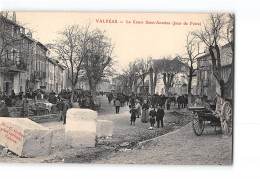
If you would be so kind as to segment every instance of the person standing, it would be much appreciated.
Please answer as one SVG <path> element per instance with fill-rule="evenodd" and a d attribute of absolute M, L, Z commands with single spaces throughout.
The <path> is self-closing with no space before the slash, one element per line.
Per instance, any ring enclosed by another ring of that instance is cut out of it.
<path fill-rule="evenodd" d="M 150 120 L 151 127 L 154 127 L 155 122 L 156 114 L 155 108 L 149 112 Z"/>
<path fill-rule="evenodd" d="M 62 102 L 64 103 L 63 114 L 62 113 L 63 117 L 63 124 L 66 124 L 66 115 L 67 111 L 70 107 L 70 102 L 68 101 L 66 102 Z M 72 104 L 71 103 L 71 105 L 72 105 Z"/>
<path fill-rule="evenodd" d="M 9 117 L 8 109 L 6 104 L 5 104 L 4 100 L 1 100 L 0 105 L 0 117 Z"/>
<path fill-rule="evenodd" d="M 144 103 L 142 107 L 142 113 L 141 120 L 144 124 L 145 123 L 149 122 L 149 106 L 146 100 L 144 100 Z"/>
<path fill-rule="evenodd" d="M 16 95 L 13 89 L 10 96 L 11 99 L 15 99 Z"/>
<path fill-rule="evenodd" d="M 157 111 L 156 118 L 157 124 L 157 128 L 161 127 L 160 126 L 160 122 L 161 124 L 162 129 L 163 127 L 163 119 L 165 114 L 163 108 L 162 110 L 162 106 L 159 106 L 159 109 Z"/>
<path fill-rule="evenodd" d="M 72 108 L 80 108 L 80 106 L 78 100 L 74 101 L 74 103 L 72 103 Z"/>
<path fill-rule="evenodd" d="M 57 107 L 59 111 L 60 116 L 60 120 L 58 121 L 65 121 L 64 118 L 64 116 L 65 104 L 63 99 L 61 99 L 61 100 L 57 102 Z"/>
<path fill-rule="evenodd" d="M 109 93 L 108 98 L 109 104 L 111 104 L 111 102 L 113 98 L 113 97 L 112 93 Z"/>
<path fill-rule="evenodd" d="M 141 106 L 139 101 L 138 100 L 136 104 L 137 112 L 137 117 L 138 119 L 141 115 Z"/>
<path fill-rule="evenodd" d="M 131 123 L 129 124 L 135 126 L 136 117 L 137 113 L 136 115 L 137 111 L 135 107 L 134 105 L 130 111 L 131 115 L 130 120 Z"/>
<path fill-rule="evenodd" d="M 119 112 L 121 103 L 120 102 L 118 98 L 115 100 L 115 105 L 117 115 Z"/>

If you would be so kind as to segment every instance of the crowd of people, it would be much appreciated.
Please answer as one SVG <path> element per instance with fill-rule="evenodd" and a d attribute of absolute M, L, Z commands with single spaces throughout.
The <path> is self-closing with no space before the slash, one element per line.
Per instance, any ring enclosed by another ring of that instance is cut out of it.
<path fill-rule="evenodd" d="M 120 93 L 108 93 L 106 94 L 109 104 L 111 104 L 113 100 L 117 115 L 119 112 L 121 107 L 125 105 L 129 105 L 130 113 L 130 124 L 135 125 L 136 118 L 141 118 L 141 122 L 145 123 L 150 122 L 152 128 L 157 121 L 157 127 L 163 127 L 163 120 L 165 113 L 165 109 L 169 111 L 172 103 L 175 107 L 179 109 L 186 108 L 188 104 L 188 94 L 180 95 L 176 94 L 168 96 L 155 94 L 151 95 L 148 94 L 144 95 L 140 93 L 138 94 L 133 94 L 127 95 Z M 201 99 L 202 97 L 191 95 L 191 101 L 192 105 L 202 105 L 201 100 L 202 100 L 206 100 L 206 96 L 203 96 L 203 99 Z"/>
<path fill-rule="evenodd" d="M 125 105 L 129 105 L 130 113 L 131 113 L 130 118 L 130 123 L 131 125 L 135 125 L 135 123 L 136 119 L 141 117 L 141 122 L 145 123 L 150 122 L 152 128 L 155 124 L 155 121 L 157 121 L 157 127 L 163 127 L 164 109 L 170 110 L 171 103 L 174 103 L 174 105 L 178 105 L 179 108 L 183 108 L 187 106 L 187 96 L 182 95 L 178 96 L 177 95 L 169 97 L 167 97 L 164 95 L 157 95 L 157 94 L 150 96 L 152 95 L 135 94 L 133 93 L 129 95 L 127 95 L 120 93 L 107 93 L 107 98 L 110 105 L 113 100 L 116 111 L 116 114 L 118 114 L 120 110 L 120 106 L 121 107 Z"/>
<path fill-rule="evenodd" d="M 97 110 L 100 106 L 94 102 L 91 95 L 89 91 L 83 90 L 75 90 L 73 97 L 73 101 L 71 101 L 71 97 L 72 93 L 71 91 L 67 89 L 62 91 L 58 94 L 52 91 L 48 93 L 39 89 L 34 91 L 30 90 L 16 94 L 12 89 L 10 96 L 5 92 L 1 93 L 0 96 L 1 101 L 0 106 L 0 117 L 9 117 L 10 115 L 7 107 L 17 107 L 21 109 L 20 117 L 28 117 L 30 109 L 37 112 L 37 107 L 39 107 L 42 103 L 41 107 L 48 103 L 52 106 L 49 112 L 60 113 L 62 121 L 66 122 L 66 112 L 69 108 L 78 106 L 80 108 L 87 108 Z M 36 115 L 38 114 L 33 114 Z"/>
<path fill-rule="evenodd" d="M 13 90 L 9 96 L 4 92 L 0 94 L 1 100 L 1 109 L 0 116 L 5 117 L 9 117 L 8 111 L 8 107 L 21 107 L 21 117 L 27 117 L 28 115 L 29 104 L 28 101 L 33 101 L 32 104 L 36 105 L 38 101 L 44 101 L 53 105 L 57 113 L 60 113 L 61 119 L 65 125 L 66 121 L 66 111 L 70 108 L 86 108 L 94 110 L 98 110 L 101 105 L 94 102 L 90 92 L 86 90 L 79 89 L 74 91 L 72 102 L 71 97 L 72 93 L 70 90 L 66 89 L 57 94 L 54 92 L 47 93 L 41 90 L 29 91 L 31 90 L 26 91 L 25 93 L 21 92 L 17 95 Z M 187 107 L 188 101 L 188 95 L 180 95 L 176 94 L 168 96 L 155 94 L 153 95 L 138 93 L 140 94 L 134 94 L 126 95 L 122 93 L 105 93 L 110 104 L 113 102 L 118 115 L 120 111 L 120 107 L 123 107 L 124 105 L 128 105 L 131 113 L 130 122 L 131 125 L 135 125 L 136 118 L 140 118 L 143 123 L 150 122 L 152 128 L 157 120 L 157 127 L 163 127 L 164 110 L 170 110 L 171 104 L 178 107 L 178 109 Z M 198 106 L 202 105 L 202 101 L 208 100 L 205 95 L 202 100 L 200 97 L 191 95 L 191 103 Z M 100 95 L 104 95 L 103 91 Z"/>

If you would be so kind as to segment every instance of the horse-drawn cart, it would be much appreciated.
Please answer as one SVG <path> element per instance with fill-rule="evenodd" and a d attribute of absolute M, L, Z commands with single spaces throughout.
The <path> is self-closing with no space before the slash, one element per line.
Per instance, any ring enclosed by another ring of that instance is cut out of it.
<path fill-rule="evenodd" d="M 203 132 L 206 125 L 206 124 L 216 128 L 217 127 L 221 127 L 221 129 L 224 135 L 231 135 L 232 133 L 232 124 L 233 118 L 232 107 L 229 101 L 225 100 L 219 96 L 217 96 L 217 100 L 215 108 L 215 112 L 213 106 L 208 107 L 204 106 L 199 106 L 189 107 L 188 109 L 192 111 L 193 113 L 193 117 L 192 124 L 194 133 L 198 136 L 200 136 Z"/>

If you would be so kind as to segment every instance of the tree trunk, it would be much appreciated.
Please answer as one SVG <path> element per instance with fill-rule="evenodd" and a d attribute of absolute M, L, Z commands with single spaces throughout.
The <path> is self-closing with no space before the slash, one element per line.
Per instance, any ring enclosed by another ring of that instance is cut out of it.
<path fill-rule="evenodd" d="M 169 93 L 170 85 L 166 84 L 168 85 L 165 85 L 165 93 L 168 97 Z"/>
<path fill-rule="evenodd" d="M 138 87 L 136 86 L 134 86 L 134 93 L 137 94 L 137 91 Z"/>
<path fill-rule="evenodd" d="M 191 93 L 192 81 L 192 77 L 193 73 L 192 75 L 193 68 L 190 68 L 189 74 L 188 87 L 188 106 L 192 105 L 191 104 Z"/>
<path fill-rule="evenodd" d="M 132 94 L 133 90 L 133 86 L 132 83 L 129 84 L 130 91 Z"/>
<path fill-rule="evenodd" d="M 191 103 L 191 84 L 192 82 L 189 78 L 188 87 L 188 104 L 190 107 Z"/>
<path fill-rule="evenodd" d="M 225 95 L 225 90 L 226 92 L 225 88 L 225 84 L 223 79 L 221 79 L 219 84 L 220 86 L 220 93 L 222 94 L 220 94 L 223 99 Z"/>
<path fill-rule="evenodd" d="M 74 103 L 74 97 L 75 89 L 75 85 L 72 84 L 72 92 L 70 100 L 71 100 L 71 103 Z"/>
<path fill-rule="evenodd" d="M 188 94 L 188 107 L 192 106 L 191 99 L 191 94 L 192 93 Z"/>
<path fill-rule="evenodd" d="M 153 74 L 152 70 L 150 73 L 150 87 L 151 95 L 154 95 L 154 89 L 153 91 L 154 87 Z"/>
<path fill-rule="evenodd" d="M 97 80 L 93 79 L 90 79 L 89 81 L 90 91 L 93 101 L 96 102 L 96 92 Z"/>
<path fill-rule="evenodd" d="M 155 73 L 153 81 L 153 87 L 152 85 L 153 94 L 155 94 L 155 90 L 157 83 L 157 79 L 158 75 L 159 74 Z"/>

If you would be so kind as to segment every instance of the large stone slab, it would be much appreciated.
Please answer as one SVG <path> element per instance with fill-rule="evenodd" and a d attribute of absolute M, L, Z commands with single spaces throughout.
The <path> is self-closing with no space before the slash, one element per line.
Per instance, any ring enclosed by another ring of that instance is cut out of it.
<path fill-rule="evenodd" d="M 40 156 L 49 155 L 51 151 L 52 136 L 52 132 L 47 128 L 36 123 L 27 118 L 16 118 L 0 117 L 0 145 L 1 145 L 8 148 L 9 150 L 13 152 L 19 156 L 26 157 L 35 157 Z"/>
<path fill-rule="evenodd" d="M 112 121 L 104 120 L 98 120 L 97 123 L 97 137 L 112 137 L 113 133 L 113 123 Z"/>
<path fill-rule="evenodd" d="M 67 111 L 66 117 L 67 115 L 66 121 L 65 132 L 66 140 L 67 144 L 73 147 L 83 148 L 86 147 L 95 147 L 96 141 L 96 137 L 97 117 L 97 112 L 89 109 L 73 108 L 72 108 Z"/>

